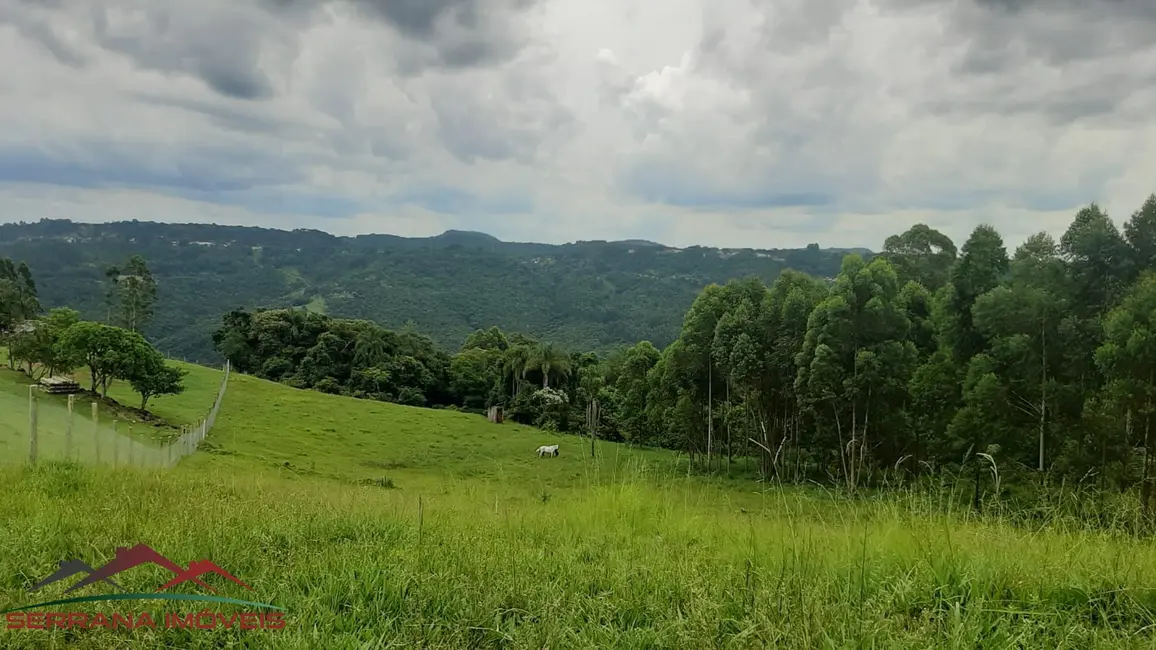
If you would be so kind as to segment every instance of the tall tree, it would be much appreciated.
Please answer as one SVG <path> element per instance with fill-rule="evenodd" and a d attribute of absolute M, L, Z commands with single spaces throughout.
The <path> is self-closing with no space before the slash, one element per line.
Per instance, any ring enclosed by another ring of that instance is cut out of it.
<path fill-rule="evenodd" d="M 27 374 L 37 380 L 44 376 L 49 376 L 69 372 L 80 363 L 62 350 L 58 344 L 61 335 L 71 326 L 79 321 L 79 312 L 69 308 L 53 308 L 45 318 L 26 322 L 29 327 L 13 335 L 9 343 L 9 358 L 19 364 L 27 364 Z"/>
<path fill-rule="evenodd" d="M 647 411 L 650 386 L 648 379 L 649 374 L 659 361 L 660 353 L 650 342 L 644 341 L 628 349 L 615 382 L 615 387 L 620 398 L 621 414 L 619 420 L 622 430 L 622 435 L 633 444 L 645 444 L 651 442 L 651 431 Z"/>
<path fill-rule="evenodd" d="M 377 365 L 388 353 L 388 345 L 385 339 L 384 332 L 373 324 L 368 324 L 358 332 L 355 340 L 353 363 L 359 366 L 366 367 Z"/>
<path fill-rule="evenodd" d="M 547 343 L 538 346 L 531 351 L 527 367 L 542 374 L 543 388 L 548 388 L 551 375 L 564 379 L 569 376 L 571 368 L 571 361 L 568 355 L 560 348 L 552 344 Z"/>
<path fill-rule="evenodd" d="M 1037 431 L 1038 439 L 1037 471 L 1045 471 L 1045 450 L 1051 403 L 1056 391 L 1056 374 L 1062 366 L 1060 324 L 1070 308 L 1064 285 L 1064 266 L 1054 239 L 1045 232 L 1031 236 L 1018 250 L 1012 262 L 1009 282 L 979 297 L 973 308 L 976 327 L 993 343 L 992 357 L 1002 362 L 998 374 L 1003 382 L 1010 405 L 1027 416 Z"/>
<path fill-rule="evenodd" d="M 156 352 L 139 333 L 94 322 L 82 321 L 72 325 L 61 334 L 58 344 L 61 355 L 87 366 L 91 372 L 91 391 L 98 391 L 106 398 L 108 389 L 114 379 L 129 379 L 134 376 L 140 363 Z"/>
<path fill-rule="evenodd" d="M 828 297 L 813 311 L 798 362 L 799 370 L 796 384 L 817 420 L 835 435 L 841 472 L 848 488 L 854 490 L 861 484 L 868 467 L 867 457 L 871 447 L 873 426 L 902 404 L 917 357 L 915 346 L 907 338 L 909 322 L 898 301 L 898 279 L 891 264 L 881 257 L 867 264 L 857 255 L 848 255 Z M 888 457 L 897 451 L 887 448 Z"/>
<path fill-rule="evenodd" d="M 1008 271 L 1009 262 L 1002 238 L 992 226 L 984 224 L 977 227 L 962 248 L 960 256 L 952 267 L 949 275 L 950 287 L 945 323 L 947 339 L 957 363 L 965 367 L 967 362 L 986 347 L 985 338 L 973 323 L 972 308 L 978 298 L 998 285 Z"/>
<path fill-rule="evenodd" d="M 956 258 L 957 250 L 951 239 L 939 231 L 924 224 L 916 224 L 903 234 L 889 236 L 885 241 L 882 255 L 891 261 L 901 282 L 914 281 L 932 291 L 937 290 L 947 282 L 951 267 Z"/>
<path fill-rule="evenodd" d="M 1131 275 L 1131 252 L 1113 221 L 1094 203 L 1076 213 L 1075 219 L 1061 238 L 1060 247 L 1068 266 L 1074 301 L 1073 306 L 1077 313 L 1085 317 L 1103 314 L 1114 305 L 1125 289 Z"/>
<path fill-rule="evenodd" d="M 506 351 L 510 346 L 509 341 L 504 333 L 495 325 L 487 329 L 479 329 L 470 334 L 466 339 L 461 349 L 465 350 L 477 348 L 487 350 L 491 350 Z"/>
<path fill-rule="evenodd" d="M 134 332 L 141 332 L 152 319 L 157 295 L 157 284 L 144 258 L 134 254 L 123 268 L 110 267 L 106 273 L 110 283 L 109 304 L 110 313 L 114 318 L 116 324 Z"/>
<path fill-rule="evenodd" d="M 1136 272 L 1141 272 L 1149 270 L 1156 270 L 1156 194 L 1151 194 L 1140 209 L 1132 215 L 1124 225 L 1124 237 L 1131 250 L 1133 267 Z"/>
<path fill-rule="evenodd" d="M 1153 420 L 1156 415 L 1156 273 L 1144 275 L 1125 297 L 1120 305 L 1110 312 L 1104 322 L 1104 342 L 1096 352 L 1096 362 L 1111 383 L 1110 387 L 1119 399 L 1140 416 L 1142 435 L 1142 463 L 1141 498 L 1146 511 L 1151 511 L 1155 505 L 1152 484 L 1152 453 L 1156 440 L 1156 432 L 1152 431 Z M 1126 433 L 1122 438 L 1126 440 L 1130 437 Z"/>
<path fill-rule="evenodd" d="M 42 311 L 35 282 L 28 266 L 23 261 L 17 266 L 11 259 L 3 258 L 0 261 L 0 341 L 11 345 L 12 337 L 24 328 L 26 322 L 37 317 Z M 14 368 L 14 358 L 9 356 L 9 369 Z"/>

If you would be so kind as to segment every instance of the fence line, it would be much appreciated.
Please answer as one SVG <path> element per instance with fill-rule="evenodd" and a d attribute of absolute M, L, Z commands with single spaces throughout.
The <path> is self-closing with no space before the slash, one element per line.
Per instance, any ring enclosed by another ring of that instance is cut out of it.
<path fill-rule="evenodd" d="M 173 467 L 184 457 L 194 453 L 212 430 L 225 395 L 231 368 L 227 361 L 220 387 L 208 414 L 191 426 L 181 427 L 182 433 L 176 440 L 166 445 L 154 445 L 132 438 L 133 422 L 124 422 L 128 435 L 122 435 L 119 420 L 111 419 L 111 426 L 101 426 L 99 402 L 91 402 L 91 432 L 87 435 L 75 426 L 75 395 L 68 395 L 67 409 L 50 409 L 44 413 L 40 412 L 36 384 L 29 387 L 27 454 L 20 454 L 32 465 L 41 459 L 60 458 L 91 464 L 107 464 L 110 459 L 112 466 Z M 4 429 L 0 426 L 0 444 L 3 444 Z"/>

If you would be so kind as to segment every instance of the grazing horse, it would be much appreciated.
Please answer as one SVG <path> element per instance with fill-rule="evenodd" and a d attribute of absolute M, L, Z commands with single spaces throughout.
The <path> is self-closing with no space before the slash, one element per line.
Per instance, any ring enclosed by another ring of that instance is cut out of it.
<path fill-rule="evenodd" d="M 537 453 L 539 457 L 547 455 L 554 456 L 559 456 L 559 445 L 552 445 L 550 446 L 541 446 L 537 449 Z"/>

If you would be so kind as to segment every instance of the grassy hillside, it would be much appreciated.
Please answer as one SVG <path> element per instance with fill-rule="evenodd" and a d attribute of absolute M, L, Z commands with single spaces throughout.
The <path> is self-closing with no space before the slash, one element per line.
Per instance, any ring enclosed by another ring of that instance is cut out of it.
<path fill-rule="evenodd" d="M 0 470 L 0 610 L 60 595 L 59 586 L 28 595 L 27 586 L 53 572 L 59 560 L 76 555 L 95 565 L 108 560 L 116 546 L 143 542 L 182 562 L 208 557 L 253 586 L 251 593 L 212 577 L 221 594 L 287 607 L 287 628 L 279 631 L 1 631 L 9 648 L 190 647 L 377 648 L 751 648 L 935 647 L 1152 648 L 1156 549 L 1147 541 L 1072 528 L 1054 519 L 1031 531 L 943 506 L 936 495 L 909 494 L 854 502 L 831 495 L 686 477 L 671 455 L 602 444 L 592 460 L 582 441 L 466 415 L 335 397 L 235 375 L 207 450 L 172 469 L 110 471 L 54 466 Z M 157 412 L 173 418 L 194 417 L 212 401 L 219 372 L 192 366 L 189 392 L 157 401 Z M 154 590 L 164 572 L 140 568 L 123 576 L 128 590 Z M 96 604 L 84 611 L 186 611 L 147 602 L 130 608 Z M 538 460 L 535 447 L 560 441 L 563 456 Z M 392 478 L 394 489 L 359 480 Z M 112 396 L 127 403 L 132 394 L 117 386 Z"/>
<path fill-rule="evenodd" d="M 81 310 L 85 318 L 104 320 L 104 269 L 139 254 L 145 257 L 158 282 L 158 310 L 146 334 L 168 355 L 200 361 L 218 361 L 209 337 L 226 312 L 238 308 L 303 306 L 335 316 L 370 319 L 392 329 L 410 323 L 448 349 L 456 349 L 472 330 L 494 325 L 581 350 L 602 350 L 647 339 L 662 347 L 675 338 L 685 312 L 704 285 L 754 275 L 770 282 L 786 267 L 826 277 L 838 272 L 843 250 L 723 250 L 708 248 L 675 249 L 643 242 L 584 242 L 559 246 L 503 242 L 477 233 L 450 232 L 434 238 L 406 238 L 377 235 L 346 238 L 315 231 L 283 231 L 255 228 L 140 222 L 79 224 L 64 220 L 45 220 L 31 224 L 0 224 L 0 256 L 28 262 L 46 307 L 66 305 Z"/>
<path fill-rule="evenodd" d="M 98 454 L 97 447 L 103 448 L 103 459 L 110 460 L 115 438 L 127 445 L 130 433 L 136 459 L 155 466 L 164 462 L 158 454 L 160 446 L 178 437 L 182 426 L 192 426 L 206 415 L 220 386 L 221 373 L 202 366 L 177 363 L 191 372 L 185 379 L 186 392 L 179 396 L 159 396 L 149 403 L 149 411 L 157 417 L 145 418 L 133 407 L 139 406 L 139 397 L 125 382 L 114 383 L 107 402 L 87 393 L 76 397 L 73 417 L 73 457 L 84 463 L 92 462 Z M 16 464 L 24 462 L 29 452 L 29 387 L 33 382 L 22 373 L 7 370 L 7 351 L 0 347 L 0 464 Z M 68 424 L 67 397 L 36 390 L 38 406 L 39 457 L 60 460 L 65 454 Z M 89 387 L 90 378 L 85 369 L 75 374 L 83 389 Z M 100 402 L 95 430 L 91 414 L 93 400 Z M 120 460 L 128 460 L 129 454 L 127 447 L 120 449 Z"/>
<path fill-rule="evenodd" d="M 667 452 L 633 452 L 613 443 L 597 441 L 595 461 L 591 461 L 589 439 L 548 433 L 514 423 L 493 424 L 478 415 L 416 408 L 366 400 L 354 400 L 312 391 L 287 389 L 283 385 L 237 374 L 230 381 L 222 412 L 208 441 L 208 453 L 187 461 L 194 466 L 240 468 L 246 471 L 264 469 L 297 477 L 317 476 L 347 480 L 390 477 L 404 487 L 412 477 L 462 478 L 471 477 L 562 485 L 598 480 L 602 473 L 613 473 L 631 461 L 665 462 L 674 457 Z M 535 454 L 538 445 L 560 444 L 560 457 L 540 460 Z"/>
<path fill-rule="evenodd" d="M 296 390 L 277 383 L 234 373 L 215 427 L 199 454 L 181 462 L 195 472 L 207 469 L 242 472 L 269 471 L 288 478 L 318 477 L 349 481 L 388 478 L 398 483 L 472 477 L 504 480 L 513 477 L 538 487 L 600 481 L 639 463 L 674 467 L 670 452 L 633 450 L 600 440 L 595 442 L 595 457 L 592 461 L 589 439 L 550 433 L 514 423 L 494 424 L 476 415 L 446 410 L 421 409 L 367 400 L 357 400 L 306 390 Z M 214 400 L 224 373 L 201 365 L 174 362 L 187 371 L 185 392 L 177 396 L 160 396 L 149 402 L 149 411 L 171 426 L 140 426 L 134 432 L 150 440 L 170 439 L 181 425 L 191 425 L 203 418 Z M 27 444 L 27 378 L 21 373 L 0 369 L 0 404 L 11 405 L 0 418 L 0 431 L 8 431 L 21 459 Z M 47 458 L 63 448 L 65 397 L 40 394 L 40 445 Z M 125 382 L 116 382 L 109 391 L 111 401 L 136 407 L 140 399 Z M 79 440 L 91 430 L 87 398 L 78 402 L 76 434 Z M 560 457 L 538 459 L 534 450 L 544 444 L 560 444 Z M 128 420 L 142 421 L 130 411 L 119 411 L 122 434 Z M 75 374 L 82 386 L 87 386 L 89 377 L 84 369 Z M 106 408 L 102 406 L 103 422 L 112 420 Z"/>

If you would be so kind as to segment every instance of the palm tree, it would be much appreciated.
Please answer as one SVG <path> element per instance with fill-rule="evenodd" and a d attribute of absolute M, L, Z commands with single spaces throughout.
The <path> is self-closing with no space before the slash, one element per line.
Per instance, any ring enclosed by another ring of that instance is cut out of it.
<path fill-rule="evenodd" d="M 354 361 L 355 365 L 364 366 L 374 366 L 386 353 L 387 347 L 381 330 L 375 327 L 369 327 L 358 333 L 355 343 Z"/>
<path fill-rule="evenodd" d="M 531 357 L 531 349 L 523 345 L 518 345 L 507 349 L 503 355 L 502 362 L 502 368 L 503 376 L 508 376 L 511 380 L 511 397 L 517 397 L 519 385 L 518 380 L 524 378 L 529 368 L 529 364 Z"/>
<path fill-rule="evenodd" d="M 303 338 L 305 334 L 308 322 L 308 312 L 304 309 L 299 310 L 294 308 L 288 308 L 285 319 L 288 326 L 288 333 L 293 343 L 297 344 L 299 339 Z"/>
<path fill-rule="evenodd" d="M 548 388 L 550 375 L 555 374 L 562 379 L 568 378 L 570 370 L 570 358 L 564 351 L 552 344 L 547 343 L 535 348 L 528 364 L 528 368 L 540 371 L 543 377 L 543 388 Z"/>
<path fill-rule="evenodd" d="M 598 394 L 604 384 L 604 380 L 599 369 L 595 367 L 583 368 L 578 371 L 580 389 L 579 393 L 586 406 L 586 424 L 589 431 L 591 447 L 591 457 L 595 457 L 595 443 L 600 417 L 600 407 L 598 401 Z"/>

